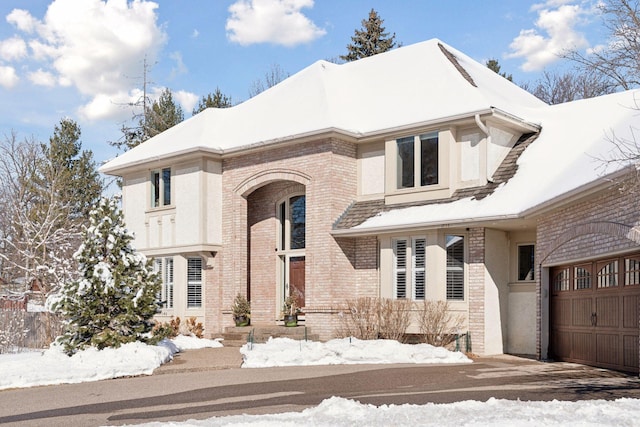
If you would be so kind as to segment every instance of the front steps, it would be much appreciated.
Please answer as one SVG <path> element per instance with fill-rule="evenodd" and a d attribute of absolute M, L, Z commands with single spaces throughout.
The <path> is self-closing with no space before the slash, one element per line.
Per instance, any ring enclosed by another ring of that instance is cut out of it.
<path fill-rule="evenodd" d="M 239 327 L 233 326 L 225 328 L 225 332 L 222 335 L 223 340 L 222 342 L 225 347 L 240 347 L 248 342 L 250 334 L 252 334 L 252 339 L 254 343 L 265 343 L 271 337 L 275 338 L 280 337 L 285 337 L 297 340 L 308 340 L 319 341 L 319 336 L 311 332 L 310 328 L 304 326 L 288 327 L 276 325 L 250 325 L 245 327 Z"/>

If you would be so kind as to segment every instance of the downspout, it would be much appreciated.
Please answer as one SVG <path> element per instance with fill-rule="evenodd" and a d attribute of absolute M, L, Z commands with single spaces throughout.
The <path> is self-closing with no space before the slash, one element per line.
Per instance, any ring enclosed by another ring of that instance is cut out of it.
<path fill-rule="evenodd" d="M 476 124 L 485 135 L 487 139 L 485 146 L 485 154 L 484 158 L 485 168 L 485 174 L 487 182 L 494 183 L 492 177 L 488 176 L 487 159 L 487 145 L 491 137 L 488 127 L 481 121 L 479 114 L 475 114 L 474 118 Z"/>

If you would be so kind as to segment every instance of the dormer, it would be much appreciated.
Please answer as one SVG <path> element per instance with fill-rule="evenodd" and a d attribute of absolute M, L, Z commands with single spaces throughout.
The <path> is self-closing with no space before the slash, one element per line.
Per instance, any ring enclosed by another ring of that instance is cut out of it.
<path fill-rule="evenodd" d="M 407 203 L 421 201 L 449 199 L 459 189 L 482 186 L 493 181 L 493 174 L 522 135 L 539 131 L 539 127 L 495 109 L 491 109 L 485 112 L 472 114 L 452 120 L 445 120 L 430 126 L 424 126 L 386 137 L 384 143 L 384 195 L 386 204 Z"/>

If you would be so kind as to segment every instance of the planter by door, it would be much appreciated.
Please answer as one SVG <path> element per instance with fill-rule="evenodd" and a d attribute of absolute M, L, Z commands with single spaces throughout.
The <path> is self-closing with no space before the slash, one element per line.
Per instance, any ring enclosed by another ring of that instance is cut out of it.
<path fill-rule="evenodd" d="M 235 318 L 235 323 L 237 327 L 241 327 L 248 326 L 250 322 L 249 317 L 247 316 L 238 316 L 236 317 Z"/>
<path fill-rule="evenodd" d="M 298 322 L 297 315 L 295 314 L 293 315 L 284 315 L 284 325 L 287 327 L 293 327 L 297 326 L 297 320 Z"/>

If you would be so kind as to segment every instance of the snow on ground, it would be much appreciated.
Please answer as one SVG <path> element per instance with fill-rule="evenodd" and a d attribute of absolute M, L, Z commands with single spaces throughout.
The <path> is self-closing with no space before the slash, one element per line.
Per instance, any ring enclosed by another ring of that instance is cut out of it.
<path fill-rule="evenodd" d="M 180 335 L 174 339 L 166 340 L 156 346 L 151 346 L 138 342 L 126 344 L 117 349 L 107 348 L 100 351 L 94 348 L 89 348 L 70 357 L 65 354 L 60 346 L 54 345 L 44 351 L 34 351 L 15 354 L 0 354 L 0 390 L 5 389 L 68 383 L 76 383 L 130 376 L 152 374 L 154 369 L 171 360 L 174 354 L 182 350 L 209 347 L 222 347 L 218 340 L 209 340 Z"/>
<path fill-rule="evenodd" d="M 640 399 L 619 399 L 615 401 L 589 400 L 574 402 L 554 401 L 548 402 L 514 401 L 492 398 L 485 402 L 465 401 L 448 404 L 402 405 L 386 405 L 378 406 L 361 404 L 355 401 L 337 397 L 333 397 L 323 401 L 320 405 L 298 412 L 275 414 L 216 417 L 205 420 L 191 420 L 184 422 L 159 422 L 144 424 L 142 426 L 246 426 L 265 427 L 270 426 L 285 427 L 308 426 L 329 426 L 334 427 L 364 425 L 381 427 L 406 425 L 417 426 L 516 426 L 520 427 L 557 426 L 629 426 L 638 425 L 640 414 Z"/>
<path fill-rule="evenodd" d="M 263 344 L 245 344 L 240 350 L 244 360 L 242 368 L 256 368 L 280 366 L 324 365 L 347 364 L 378 364 L 401 363 L 431 364 L 436 363 L 471 363 L 470 359 L 460 352 L 452 352 L 440 347 L 434 347 L 428 344 L 406 345 L 394 340 L 361 340 L 354 338 L 335 339 L 324 343 L 311 341 L 298 341 L 287 338 L 270 338 L 268 342 Z"/>
<path fill-rule="evenodd" d="M 392 405 L 373 406 L 338 397 L 333 397 L 303 411 L 277 414 L 227 416 L 195 421 L 151 423 L 144 426 L 229 426 L 238 425 L 291 427 L 300 425 L 337 426 L 367 425 L 372 426 L 406 425 L 425 426 L 483 426 L 506 425 L 530 426 L 549 425 L 576 426 L 599 426 L 638 425 L 640 418 L 640 399 L 619 399 L 615 401 L 587 400 L 576 402 L 536 402 L 514 401 L 490 398 L 487 402 L 465 401 L 450 404 Z M 172 340 L 166 340 L 156 347 L 138 343 L 125 344 L 118 349 L 88 349 L 68 358 L 57 345 L 45 351 L 0 355 L 0 389 L 64 383 L 73 383 L 134 375 L 151 374 L 155 368 L 169 361 L 176 352 L 182 350 L 222 346 L 219 341 L 180 336 Z M 388 340 L 366 341 L 351 339 L 332 340 L 326 343 L 293 341 L 285 338 L 275 338 L 264 344 L 245 345 L 242 349 L 246 367 L 368 363 L 471 363 L 463 354 L 425 345 L 407 345 Z"/>

